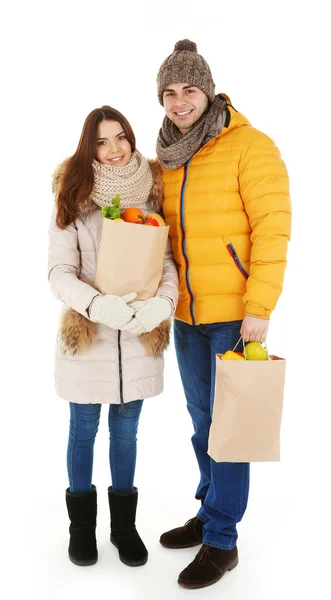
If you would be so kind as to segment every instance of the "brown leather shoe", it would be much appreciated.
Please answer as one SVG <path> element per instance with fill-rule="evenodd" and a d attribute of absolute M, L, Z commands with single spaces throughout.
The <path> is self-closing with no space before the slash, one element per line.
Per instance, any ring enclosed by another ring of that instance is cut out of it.
<path fill-rule="evenodd" d="M 178 582 L 181 586 L 192 589 L 196 589 L 206 587 L 215 583 L 220 580 L 227 571 L 230 571 L 236 567 L 238 563 L 238 554 L 237 547 L 231 550 L 226 550 L 220 549 L 206 545 L 203 545 L 193 561 L 179 574 Z"/>
<path fill-rule="evenodd" d="M 187 548 L 202 544 L 202 531 L 204 523 L 196 517 L 194 517 L 186 522 L 184 526 L 176 528 L 162 534 L 160 538 L 160 543 L 167 548 L 174 549 Z"/>

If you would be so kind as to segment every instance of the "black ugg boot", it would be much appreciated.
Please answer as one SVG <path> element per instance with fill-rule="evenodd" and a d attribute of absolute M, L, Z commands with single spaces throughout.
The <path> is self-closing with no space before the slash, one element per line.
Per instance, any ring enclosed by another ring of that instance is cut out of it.
<path fill-rule="evenodd" d="M 90 491 L 82 493 L 71 493 L 69 487 L 66 491 L 66 501 L 69 518 L 71 522 L 69 529 L 70 535 L 69 549 L 68 550 L 70 560 L 75 564 L 79 566 L 89 566 L 96 563 L 98 556 L 95 533 L 96 526 L 97 502 L 96 488 L 93 485 Z"/>
<path fill-rule="evenodd" d="M 119 557 L 122 562 L 129 566 L 139 566 L 143 565 L 147 562 L 148 552 L 137 531 L 135 525 L 136 510 L 138 497 L 138 491 L 135 487 L 132 492 L 127 493 L 123 492 L 115 492 L 109 486 L 108 494 L 111 518 L 111 531 L 110 540 L 117 548 L 119 552 Z"/>

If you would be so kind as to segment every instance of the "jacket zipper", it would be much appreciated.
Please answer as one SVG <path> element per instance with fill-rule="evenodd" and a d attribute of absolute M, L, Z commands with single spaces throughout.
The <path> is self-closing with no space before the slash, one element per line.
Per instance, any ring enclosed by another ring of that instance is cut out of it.
<path fill-rule="evenodd" d="M 188 174 L 188 167 L 192 159 L 189 159 L 184 166 L 184 175 L 181 192 L 181 220 L 182 242 L 182 249 L 186 265 L 186 280 L 187 286 L 190 296 L 190 311 L 193 325 L 195 325 L 194 305 L 194 298 L 193 293 L 191 287 L 189 273 L 189 264 L 186 247 L 186 238 L 184 226 L 184 204 L 185 192 Z"/>
<path fill-rule="evenodd" d="M 118 330 L 118 358 L 119 370 L 120 390 L 120 403 L 122 408 L 124 406 L 123 391 L 123 387 L 122 368 L 122 358 L 120 340 L 121 336 L 121 332 L 122 331 Z"/>
<path fill-rule="evenodd" d="M 247 280 L 249 276 L 247 272 L 242 264 L 239 259 L 236 251 L 234 247 L 230 242 L 226 247 L 235 264 L 245 279 Z"/>

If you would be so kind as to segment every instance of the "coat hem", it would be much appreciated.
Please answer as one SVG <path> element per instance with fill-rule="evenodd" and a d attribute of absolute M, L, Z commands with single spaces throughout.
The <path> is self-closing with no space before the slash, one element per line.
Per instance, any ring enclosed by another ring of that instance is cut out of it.
<path fill-rule="evenodd" d="M 81 399 L 77 399 L 78 393 L 76 398 L 72 393 L 61 392 L 55 385 L 55 390 L 58 397 L 69 402 L 80 404 L 115 404 L 120 405 L 120 395 L 118 391 L 118 398 L 116 401 L 112 399 L 111 400 L 100 398 L 95 399 L 92 397 Z M 154 386 L 156 388 L 151 391 L 147 391 L 143 394 L 141 393 L 127 394 L 124 398 L 123 403 L 126 404 L 138 400 L 142 400 L 160 395 L 164 389 L 164 382 L 162 381 L 159 386 Z M 112 392 L 108 396 L 115 396 Z"/>

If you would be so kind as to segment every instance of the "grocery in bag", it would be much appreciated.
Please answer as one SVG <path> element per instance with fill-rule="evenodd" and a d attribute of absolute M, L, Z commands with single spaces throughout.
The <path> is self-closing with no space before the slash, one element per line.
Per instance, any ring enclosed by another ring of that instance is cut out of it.
<path fill-rule="evenodd" d="M 163 269 L 163 263 L 169 235 L 169 226 L 146 226 L 142 223 L 127 222 L 111 218 L 103 218 L 103 225 L 101 241 L 98 257 L 96 276 L 94 286 L 103 294 L 123 295 L 135 291 L 137 295 L 137 300 L 144 300 L 153 297 L 158 288 Z"/>

